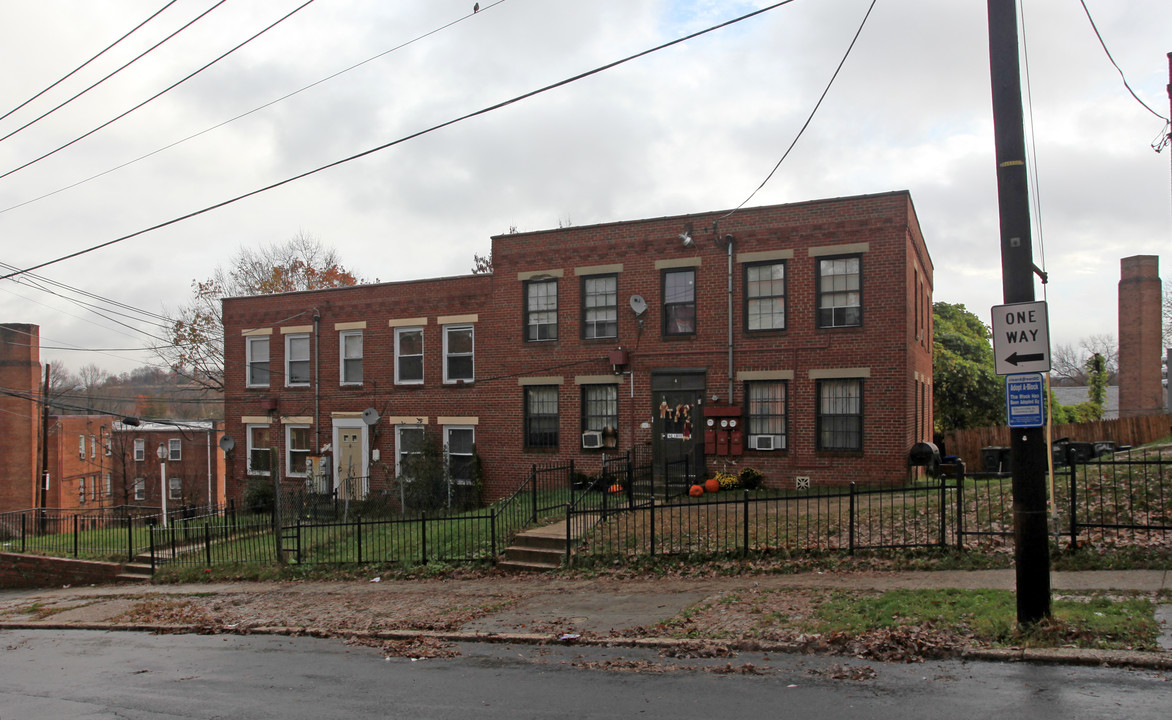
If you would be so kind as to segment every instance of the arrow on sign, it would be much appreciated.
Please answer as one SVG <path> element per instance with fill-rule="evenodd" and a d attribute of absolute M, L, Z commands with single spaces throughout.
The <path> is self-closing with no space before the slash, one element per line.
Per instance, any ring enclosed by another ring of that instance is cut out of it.
<path fill-rule="evenodd" d="M 1042 361 L 1045 359 L 1045 355 L 1041 353 L 1027 354 L 1020 355 L 1015 352 L 1006 358 L 1006 362 L 1016 366 L 1020 363 L 1025 362 L 1033 362 Z"/>

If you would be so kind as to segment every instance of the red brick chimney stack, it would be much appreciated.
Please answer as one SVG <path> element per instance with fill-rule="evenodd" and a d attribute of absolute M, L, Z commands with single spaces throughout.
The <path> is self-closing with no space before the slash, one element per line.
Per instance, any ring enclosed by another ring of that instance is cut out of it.
<path fill-rule="evenodd" d="M 1163 353 L 1161 327 L 1162 285 L 1159 277 L 1158 256 L 1140 255 L 1121 259 L 1121 278 L 1118 289 L 1119 357 L 1119 401 L 1121 418 L 1163 412 L 1161 373 L 1161 358 Z"/>
<path fill-rule="evenodd" d="M 36 504 L 36 497 L 39 450 L 40 406 L 36 401 L 40 394 L 39 326 L 27 324 L 0 324 L 0 400 L 0 508 L 0 512 L 33 508 Z"/>

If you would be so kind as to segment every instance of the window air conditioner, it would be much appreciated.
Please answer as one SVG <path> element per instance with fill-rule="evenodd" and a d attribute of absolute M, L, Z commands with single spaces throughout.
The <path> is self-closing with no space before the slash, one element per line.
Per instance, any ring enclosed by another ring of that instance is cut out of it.
<path fill-rule="evenodd" d="M 582 447 L 590 449 L 602 447 L 602 431 L 587 431 L 582 434 Z"/>
<path fill-rule="evenodd" d="M 760 450 L 774 450 L 774 437 L 770 435 L 759 435 L 753 437 L 753 449 Z"/>

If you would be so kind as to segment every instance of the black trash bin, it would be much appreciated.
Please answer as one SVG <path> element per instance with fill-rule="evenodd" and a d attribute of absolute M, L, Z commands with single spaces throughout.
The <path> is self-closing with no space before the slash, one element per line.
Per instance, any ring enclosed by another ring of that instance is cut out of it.
<path fill-rule="evenodd" d="M 1004 447 L 993 446 L 982 448 L 981 453 L 983 471 L 993 473 L 1006 472 L 1010 471 L 1010 463 L 1011 455 L 1009 447 Z"/>
<path fill-rule="evenodd" d="M 1070 442 L 1067 448 L 1067 460 L 1068 464 L 1084 464 L 1089 462 L 1095 457 L 1094 450 L 1094 443 L 1088 442 Z"/>

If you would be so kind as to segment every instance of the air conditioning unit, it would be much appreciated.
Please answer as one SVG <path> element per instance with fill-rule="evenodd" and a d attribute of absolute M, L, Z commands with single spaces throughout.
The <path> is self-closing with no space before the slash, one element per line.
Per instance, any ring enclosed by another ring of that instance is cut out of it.
<path fill-rule="evenodd" d="M 751 448 L 757 450 L 775 450 L 775 438 L 771 435 L 758 435 L 751 438 Z"/>
<path fill-rule="evenodd" d="M 588 449 L 601 448 L 603 443 L 602 435 L 602 431 L 587 431 L 582 434 L 582 447 Z"/>

